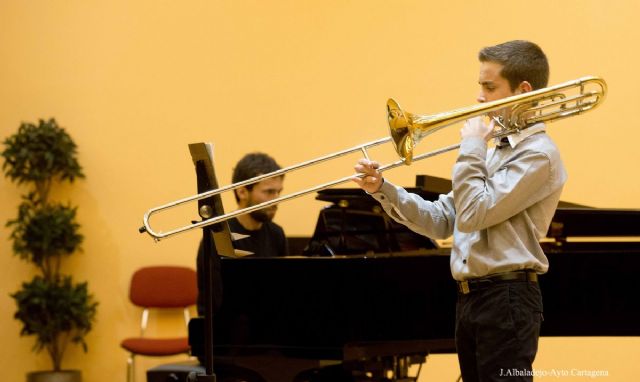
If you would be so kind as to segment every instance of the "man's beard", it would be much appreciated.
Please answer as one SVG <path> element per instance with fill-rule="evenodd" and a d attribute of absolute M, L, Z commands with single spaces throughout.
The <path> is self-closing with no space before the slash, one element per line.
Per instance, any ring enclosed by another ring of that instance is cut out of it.
<path fill-rule="evenodd" d="M 273 220 L 277 207 L 268 207 L 266 208 L 250 212 L 249 215 L 255 220 L 262 223 L 268 222 Z"/>

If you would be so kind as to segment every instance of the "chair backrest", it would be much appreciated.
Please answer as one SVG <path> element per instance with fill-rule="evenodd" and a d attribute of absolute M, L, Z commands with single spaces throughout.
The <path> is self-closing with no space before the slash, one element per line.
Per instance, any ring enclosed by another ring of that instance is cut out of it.
<path fill-rule="evenodd" d="M 195 270 L 191 268 L 178 266 L 153 266 L 141 268 L 133 274 L 131 281 L 129 297 L 133 304 L 141 307 L 150 308 L 183 308 L 196 304 L 198 295 L 197 284 L 197 275 Z"/>

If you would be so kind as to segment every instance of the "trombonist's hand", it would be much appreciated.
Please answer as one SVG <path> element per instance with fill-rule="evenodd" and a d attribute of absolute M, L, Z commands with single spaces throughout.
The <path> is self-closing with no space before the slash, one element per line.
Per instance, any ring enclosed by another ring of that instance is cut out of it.
<path fill-rule="evenodd" d="M 487 125 L 485 124 L 483 117 L 475 117 L 466 121 L 463 127 L 460 132 L 462 140 L 468 137 L 477 137 L 481 138 L 487 142 L 492 137 L 492 133 L 494 129 L 495 122 L 492 118 L 491 122 Z"/>
<path fill-rule="evenodd" d="M 369 193 L 374 193 L 378 191 L 382 186 L 383 180 L 382 174 L 378 171 L 379 163 L 375 161 L 371 161 L 367 159 L 360 159 L 354 167 L 355 171 L 360 174 L 365 174 L 362 178 L 358 177 L 354 177 L 353 181 L 358 184 L 358 186 L 364 190 Z"/>

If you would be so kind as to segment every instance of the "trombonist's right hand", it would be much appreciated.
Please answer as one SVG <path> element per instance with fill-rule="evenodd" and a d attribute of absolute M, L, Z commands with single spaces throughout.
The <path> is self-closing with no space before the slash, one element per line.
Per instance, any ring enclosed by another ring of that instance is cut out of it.
<path fill-rule="evenodd" d="M 353 180 L 362 189 L 369 193 L 374 193 L 380 190 L 383 183 L 383 178 L 381 172 L 377 170 L 380 166 L 378 162 L 365 159 L 360 159 L 354 167 L 355 171 L 359 174 L 363 174 L 363 177 L 354 177 Z"/>

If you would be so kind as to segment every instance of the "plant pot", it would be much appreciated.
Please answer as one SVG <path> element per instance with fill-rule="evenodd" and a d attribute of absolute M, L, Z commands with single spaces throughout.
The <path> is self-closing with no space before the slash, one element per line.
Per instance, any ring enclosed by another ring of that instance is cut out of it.
<path fill-rule="evenodd" d="M 61 371 L 45 371 L 31 372 L 27 374 L 27 382 L 82 382 L 81 370 L 63 370 Z"/>

